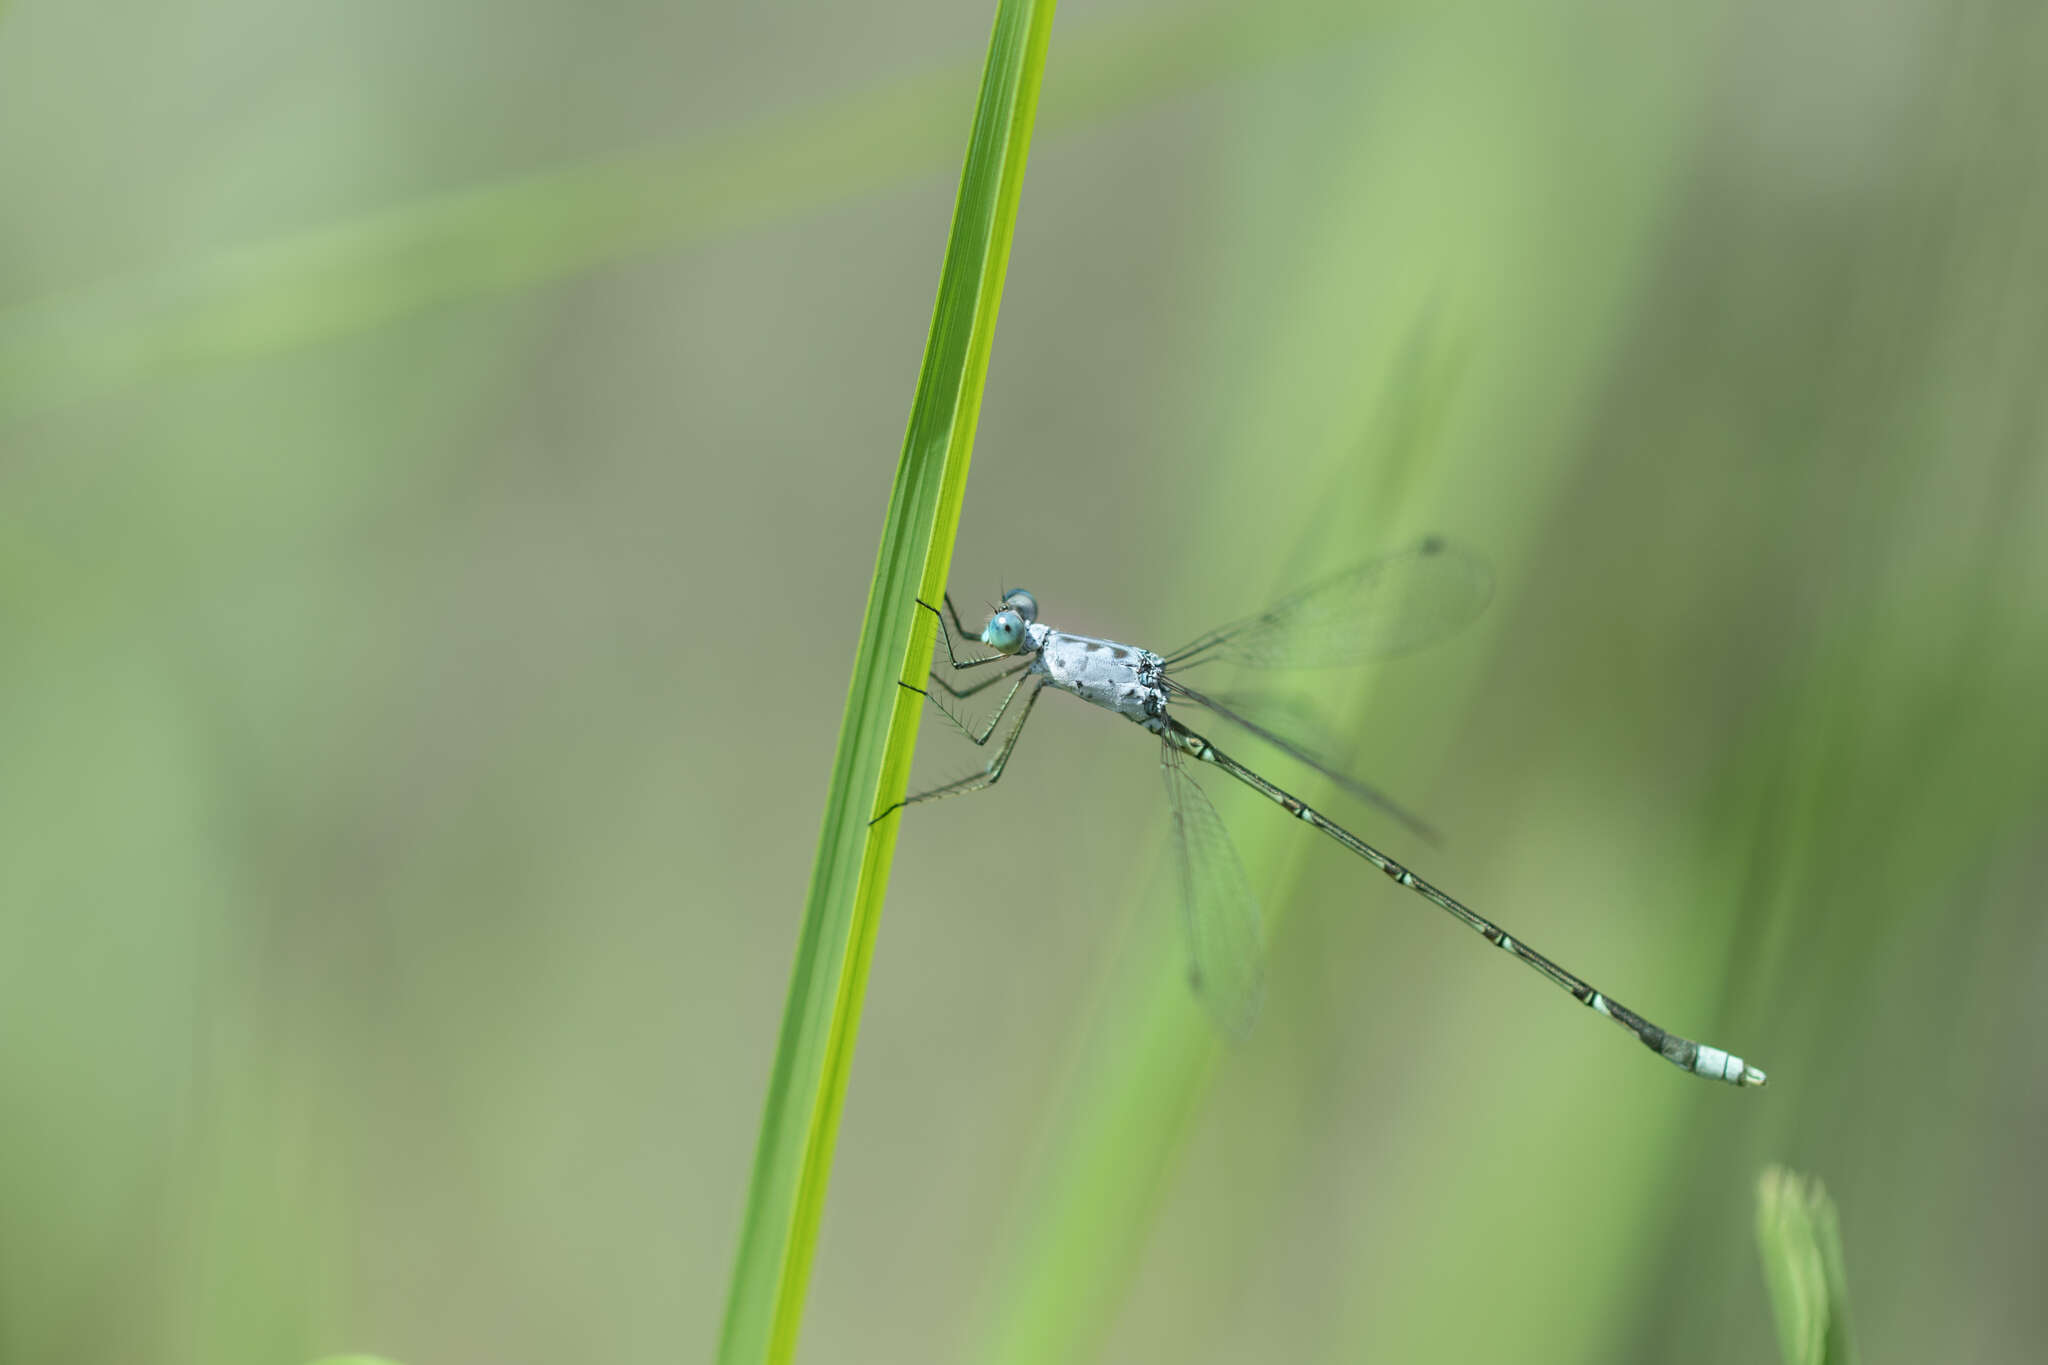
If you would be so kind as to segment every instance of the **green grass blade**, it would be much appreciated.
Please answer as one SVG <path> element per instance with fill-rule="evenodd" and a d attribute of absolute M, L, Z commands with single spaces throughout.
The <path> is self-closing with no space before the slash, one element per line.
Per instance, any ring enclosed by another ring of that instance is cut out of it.
<path fill-rule="evenodd" d="M 913 603 L 943 593 L 1013 231 L 1054 11 L 1054 0 L 1001 0 L 992 37 L 924 359 L 879 551 L 755 1159 L 748 1206 L 730 1287 L 719 1358 L 726 1365 L 790 1358 L 794 1350 L 898 819 L 868 824 L 873 812 L 900 798 L 906 788 L 921 699 L 897 681 L 922 681 L 932 644 L 931 622 Z"/>
<path fill-rule="evenodd" d="M 1819 1182 L 1778 1166 L 1766 1167 L 1758 1182 L 1756 1225 L 1758 1246 L 1785 1365 L 1853 1365 L 1855 1357 L 1848 1327 L 1846 1277 L 1836 1208 Z"/>

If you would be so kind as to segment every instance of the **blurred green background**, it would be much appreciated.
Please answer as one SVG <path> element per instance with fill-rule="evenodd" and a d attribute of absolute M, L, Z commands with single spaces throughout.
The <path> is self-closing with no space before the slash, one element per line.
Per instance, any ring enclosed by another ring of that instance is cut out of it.
<path fill-rule="evenodd" d="M 1762 1093 L 1691 1082 L 1272 809 L 1211 785 L 1276 925 L 1268 1011 L 1246 1047 L 1220 1049 L 1180 986 L 1152 746 L 1088 708 L 1048 701 L 997 791 L 913 812 L 900 841 L 799 1354 L 810 1361 L 1768 1360 L 1773 1339 L 1749 1231 L 1754 1174 L 1771 1159 L 1820 1175 L 1839 1201 L 1859 1337 L 1869 1360 L 2039 1358 L 2048 1270 L 2048 940 L 2038 908 L 2048 857 L 2048 14 L 2032 0 L 1619 5 L 1595 0 L 1223 9 L 1070 0 L 1060 16 L 952 581 L 964 602 L 1027 583 L 1058 624 L 1167 647 L 1341 561 L 1438 531 L 1486 556 L 1500 585 L 1483 625 L 1430 653 L 1317 686 L 1350 763 L 1450 831 L 1431 851 L 1336 798 L 1330 808 L 1633 1007 L 1769 1068 Z M 937 279 L 988 5 L 66 4 L 20 0 L 0 12 L 0 924 L 0 1350 L 8 1361 L 294 1362 L 350 1349 L 424 1362 L 671 1361 L 712 1352 L 857 626 Z M 919 771 L 953 777 L 980 757 L 928 724 Z"/>

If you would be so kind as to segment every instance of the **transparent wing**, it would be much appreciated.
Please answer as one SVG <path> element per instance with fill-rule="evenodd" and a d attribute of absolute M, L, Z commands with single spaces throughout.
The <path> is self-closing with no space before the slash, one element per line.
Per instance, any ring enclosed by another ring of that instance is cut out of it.
<path fill-rule="evenodd" d="M 1441 843 L 1441 835 L 1433 826 L 1369 783 L 1338 770 L 1322 754 L 1333 748 L 1327 723 L 1299 698 L 1279 693 L 1238 692 L 1213 698 L 1180 684 L 1168 682 L 1171 698 L 1195 704 L 1318 772 L 1354 796 L 1387 814 L 1419 837 L 1433 844 Z"/>
<path fill-rule="evenodd" d="M 1261 1006 L 1264 990 L 1264 951 L 1259 908 L 1220 816 L 1185 767 L 1183 754 L 1170 747 L 1162 747 L 1162 769 L 1170 809 L 1175 869 L 1190 954 L 1190 984 L 1220 1031 L 1237 1041 L 1249 1034 Z"/>
<path fill-rule="evenodd" d="M 1212 630 L 1164 659 L 1169 672 L 1218 661 L 1270 668 L 1312 668 L 1348 665 L 1407 652 L 1461 629 L 1479 614 L 1491 596 L 1491 574 L 1481 561 L 1434 538 L 1410 550 L 1358 563 L 1303 589 L 1264 612 Z"/>

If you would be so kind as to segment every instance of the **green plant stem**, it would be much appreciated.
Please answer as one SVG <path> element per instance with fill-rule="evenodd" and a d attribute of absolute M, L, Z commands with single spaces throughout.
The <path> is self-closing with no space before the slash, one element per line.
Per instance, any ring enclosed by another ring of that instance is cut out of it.
<path fill-rule="evenodd" d="M 932 645 L 931 624 L 914 602 L 942 594 L 957 526 L 1054 12 L 1054 0 L 1001 0 L 989 49 L 931 327 L 872 584 L 758 1143 L 744 1224 L 730 1287 L 719 1358 L 723 1365 L 788 1360 L 794 1351 L 898 821 L 870 819 L 904 794 L 923 699 L 897 682 L 922 682 Z"/>

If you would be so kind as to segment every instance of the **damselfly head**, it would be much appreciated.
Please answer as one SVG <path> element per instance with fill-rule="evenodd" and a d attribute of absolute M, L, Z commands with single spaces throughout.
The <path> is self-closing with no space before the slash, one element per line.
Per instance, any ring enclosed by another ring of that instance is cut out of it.
<path fill-rule="evenodd" d="M 1002 608 L 1017 613 L 1027 625 L 1035 622 L 1038 614 L 1038 606 L 1034 594 L 1022 589 L 1012 589 L 1005 592 L 1002 601 Z"/>
<path fill-rule="evenodd" d="M 1017 653 L 1025 642 L 1027 620 L 1016 610 L 1005 607 L 991 616 L 980 638 L 983 643 L 1006 655 Z"/>

